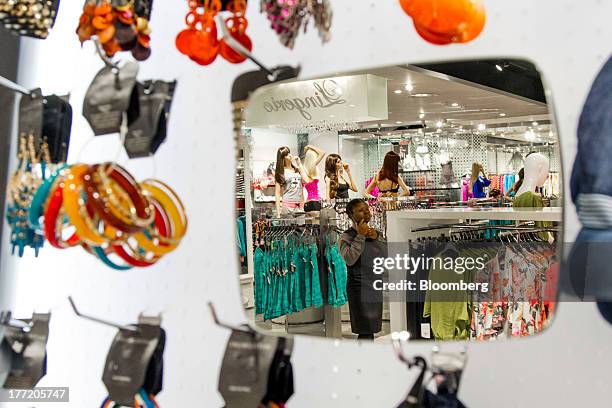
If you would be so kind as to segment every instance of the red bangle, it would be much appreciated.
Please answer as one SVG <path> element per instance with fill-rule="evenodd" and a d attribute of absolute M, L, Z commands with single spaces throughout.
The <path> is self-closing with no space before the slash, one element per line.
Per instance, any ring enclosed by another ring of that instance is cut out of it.
<path fill-rule="evenodd" d="M 126 251 L 123 245 L 112 245 L 113 252 L 130 265 L 138 267 L 147 267 L 156 263 L 161 257 L 159 256 L 155 256 L 149 260 L 135 258 L 135 257 Z M 155 213 L 155 225 L 158 231 L 161 236 L 168 237 L 169 223 L 168 218 L 160 204 L 155 200 L 151 200 Z"/>
<path fill-rule="evenodd" d="M 129 224 L 115 215 L 110 209 L 103 198 L 104 194 L 100 194 L 100 184 L 98 180 L 97 172 L 99 171 L 100 165 L 93 165 L 84 175 L 83 179 L 88 200 L 97 213 L 107 222 L 114 227 L 126 233 L 132 233 L 141 232 L 144 227 L 134 224 Z M 149 218 L 150 214 L 147 210 L 151 210 L 149 204 L 138 189 L 136 181 L 122 168 L 115 164 L 111 164 L 112 171 L 109 176 L 118 184 L 121 189 L 127 193 L 134 206 L 137 216 L 143 219 Z"/>
<path fill-rule="evenodd" d="M 61 241 L 61 236 L 59 239 L 56 232 L 59 213 L 63 203 L 63 193 L 64 183 L 63 180 L 56 184 L 51 195 L 45 212 L 44 221 L 44 229 L 45 237 L 53 247 L 63 249 L 78 245 L 80 240 L 75 232 L 67 241 Z"/>

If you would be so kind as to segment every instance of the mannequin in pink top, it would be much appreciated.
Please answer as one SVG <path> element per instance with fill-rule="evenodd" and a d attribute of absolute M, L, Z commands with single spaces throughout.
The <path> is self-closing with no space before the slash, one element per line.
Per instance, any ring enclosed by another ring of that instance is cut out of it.
<path fill-rule="evenodd" d="M 321 149 L 311 145 L 305 146 L 304 168 L 305 172 L 308 177 L 304 184 L 307 194 L 306 202 L 304 206 L 304 211 L 307 212 L 320 211 L 321 207 L 321 197 L 319 191 L 319 184 L 320 176 L 318 166 L 326 154 Z"/>

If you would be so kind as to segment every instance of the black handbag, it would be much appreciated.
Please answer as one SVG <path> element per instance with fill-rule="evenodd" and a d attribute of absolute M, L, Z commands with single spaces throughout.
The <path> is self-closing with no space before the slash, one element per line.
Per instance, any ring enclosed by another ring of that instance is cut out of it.
<path fill-rule="evenodd" d="M 52 163 L 66 162 L 69 148 L 72 119 L 72 109 L 70 104 L 62 98 L 56 95 L 44 96 L 43 107 L 43 115 L 42 138 L 48 143 Z"/>
<path fill-rule="evenodd" d="M 59 7 L 60 0 L 0 0 L 0 24 L 10 31 L 19 35 L 42 39 L 46 38 L 54 25 Z"/>
<path fill-rule="evenodd" d="M 129 127 L 125 137 L 124 146 L 130 158 L 146 157 L 154 154 L 165 140 L 167 136 L 167 124 L 169 117 L 173 96 L 176 85 L 176 81 L 168 82 L 158 80 L 154 81 L 149 80 L 142 83 L 137 83 L 137 91 L 139 98 L 139 109 L 140 115 Z"/>
<path fill-rule="evenodd" d="M 124 115 L 127 111 L 127 126 L 132 123 L 140 116 L 139 107 L 138 92 L 136 86 L 136 78 L 138 71 L 138 63 L 129 62 L 120 68 L 107 66 L 98 72 L 89 87 L 86 93 L 83 106 L 83 115 L 89 123 L 93 130 L 95 135 L 101 135 L 119 133 L 124 122 Z"/>

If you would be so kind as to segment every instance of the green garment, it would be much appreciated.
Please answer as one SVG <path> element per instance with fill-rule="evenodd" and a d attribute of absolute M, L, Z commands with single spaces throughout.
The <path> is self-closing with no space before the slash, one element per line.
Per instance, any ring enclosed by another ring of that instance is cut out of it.
<path fill-rule="evenodd" d="M 541 195 L 530 191 L 528 191 L 523 193 L 519 196 L 514 199 L 513 203 L 513 207 L 518 208 L 523 208 L 527 207 L 534 208 L 544 208 L 543 200 Z M 537 221 L 534 226 L 543 228 L 552 226 L 552 222 Z M 543 240 L 547 241 L 550 235 L 546 232 L 542 232 L 538 234 Z"/>
<path fill-rule="evenodd" d="M 471 292 L 467 290 L 428 290 L 426 294 L 423 317 L 431 317 L 431 328 L 436 340 L 457 340 L 468 339 L 470 330 L 471 316 Z M 458 274 L 452 269 L 444 269 L 444 263 L 433 262 L 428 279 L 433 283 L 459 283 L 463 280 L 466 284 L 472 282 L 475 271 L 466 271 L 462 274 Z M 471 257 L 476 255 L 473 250 L 464 250 L 458 253 L 450 251 L 444 251 L 434 257 L 444 260 L 448 257 Z"/>

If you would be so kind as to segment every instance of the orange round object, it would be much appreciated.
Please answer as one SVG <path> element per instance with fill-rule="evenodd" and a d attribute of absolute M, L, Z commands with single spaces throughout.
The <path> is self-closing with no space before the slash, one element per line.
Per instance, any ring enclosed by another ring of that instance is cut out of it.
<path fill-rule="evenodd" d="M 465 29 L 457 40 L 457 42 L 466 43 L 472 41 L 480 35 L 484 29 L 486 22 L 486 13 L 484 5 L 482 2 L 478 2 L 475 12 L 473 15 L 472 20 L 468 22 Z"/>
<path fill-rule="evenodd" d="M 214 33 L 203 31 L 196 31 L 192 39 L 191 46 L 190 45 L 192 59 L 201 65 L 208 65 L 214 62 L 219 52 L 219 41 L 218 43 L 215 27 Z"/>
<path fill-rule="evenodd" d="M 94 14 L 97 16 L 102 16 L 107 14 L 112 13 L 112 6 L 110 2 L 103 2 L 95 7 Z"/>
<path fill-rule="evenodd" d="M 187 56 L 191 55 L 191 44 L 193 40 L 193 37 L 197 31 L 191 27 L 180 32 L 177 36 L 175 40 L 175 44 L 178 51 Z"/>
<path fill-rule="evenodd" d="M 416 23 L 420 26 L 428 30 L 438 33 L 447 33 L 455 35 L 466 30 L 468 22 L 472 21 L 478 6 L 483 0 L 429 0 L 427 1 L 418 1 L 413 3 L 411 9 L 411 14 Z"/>
<path fill-rule="evenodd" d="M 235 50 L 225 43 L 225 41 L 221 41 L 220 50 L 220 54 L 229 62 L 234 64 L 243 63 L 247 58 Z M 247 34 L 243 33 L 231 33 L 231 36 L 237 41 L 250 51 L 251 51 L 253 46 L 250 38 Z"/>
<path fill-rule="evenodd" d="M 100 43 L 105 44 L 109 42 L 114 39 L 114 34 L 115 36 L 116 29 L 114 25 L 110 25 L 97 33 Z"/>
<path fill-rule="evenodd" d="M 409 15 L 410 16 L 412 16 L 413 10 L 414 8 L 419 6 L 418 3 L 422 2 L 431 1 L 429 0 L 400 0 L 400 4 L 405 13 Z"/>
<path fill-rule="evenodd" d="M 102 16 L 95 16 L 92 21 L 92 25 L 95 29 L 99 30 L 103 30 L 107 28 L 109 25 L 106 19 Z"/>
<path fill-rule="evenodd" d="M 437 45 L 445 45 L 453 43 L 453 35 L 446 35 L 438 33 L 435 33 L 422 26 L 418 25 L 415 20 L 414 25 L 417 32 L 422 38 L 431 43 Z"/>
<path fill-rule="evenodd" d="M 103 44 L 103 48 L 107 55 L 107 56 L 112 57 L 118 52 L 122 50 L 119 43 L 114 39 Z"/>

